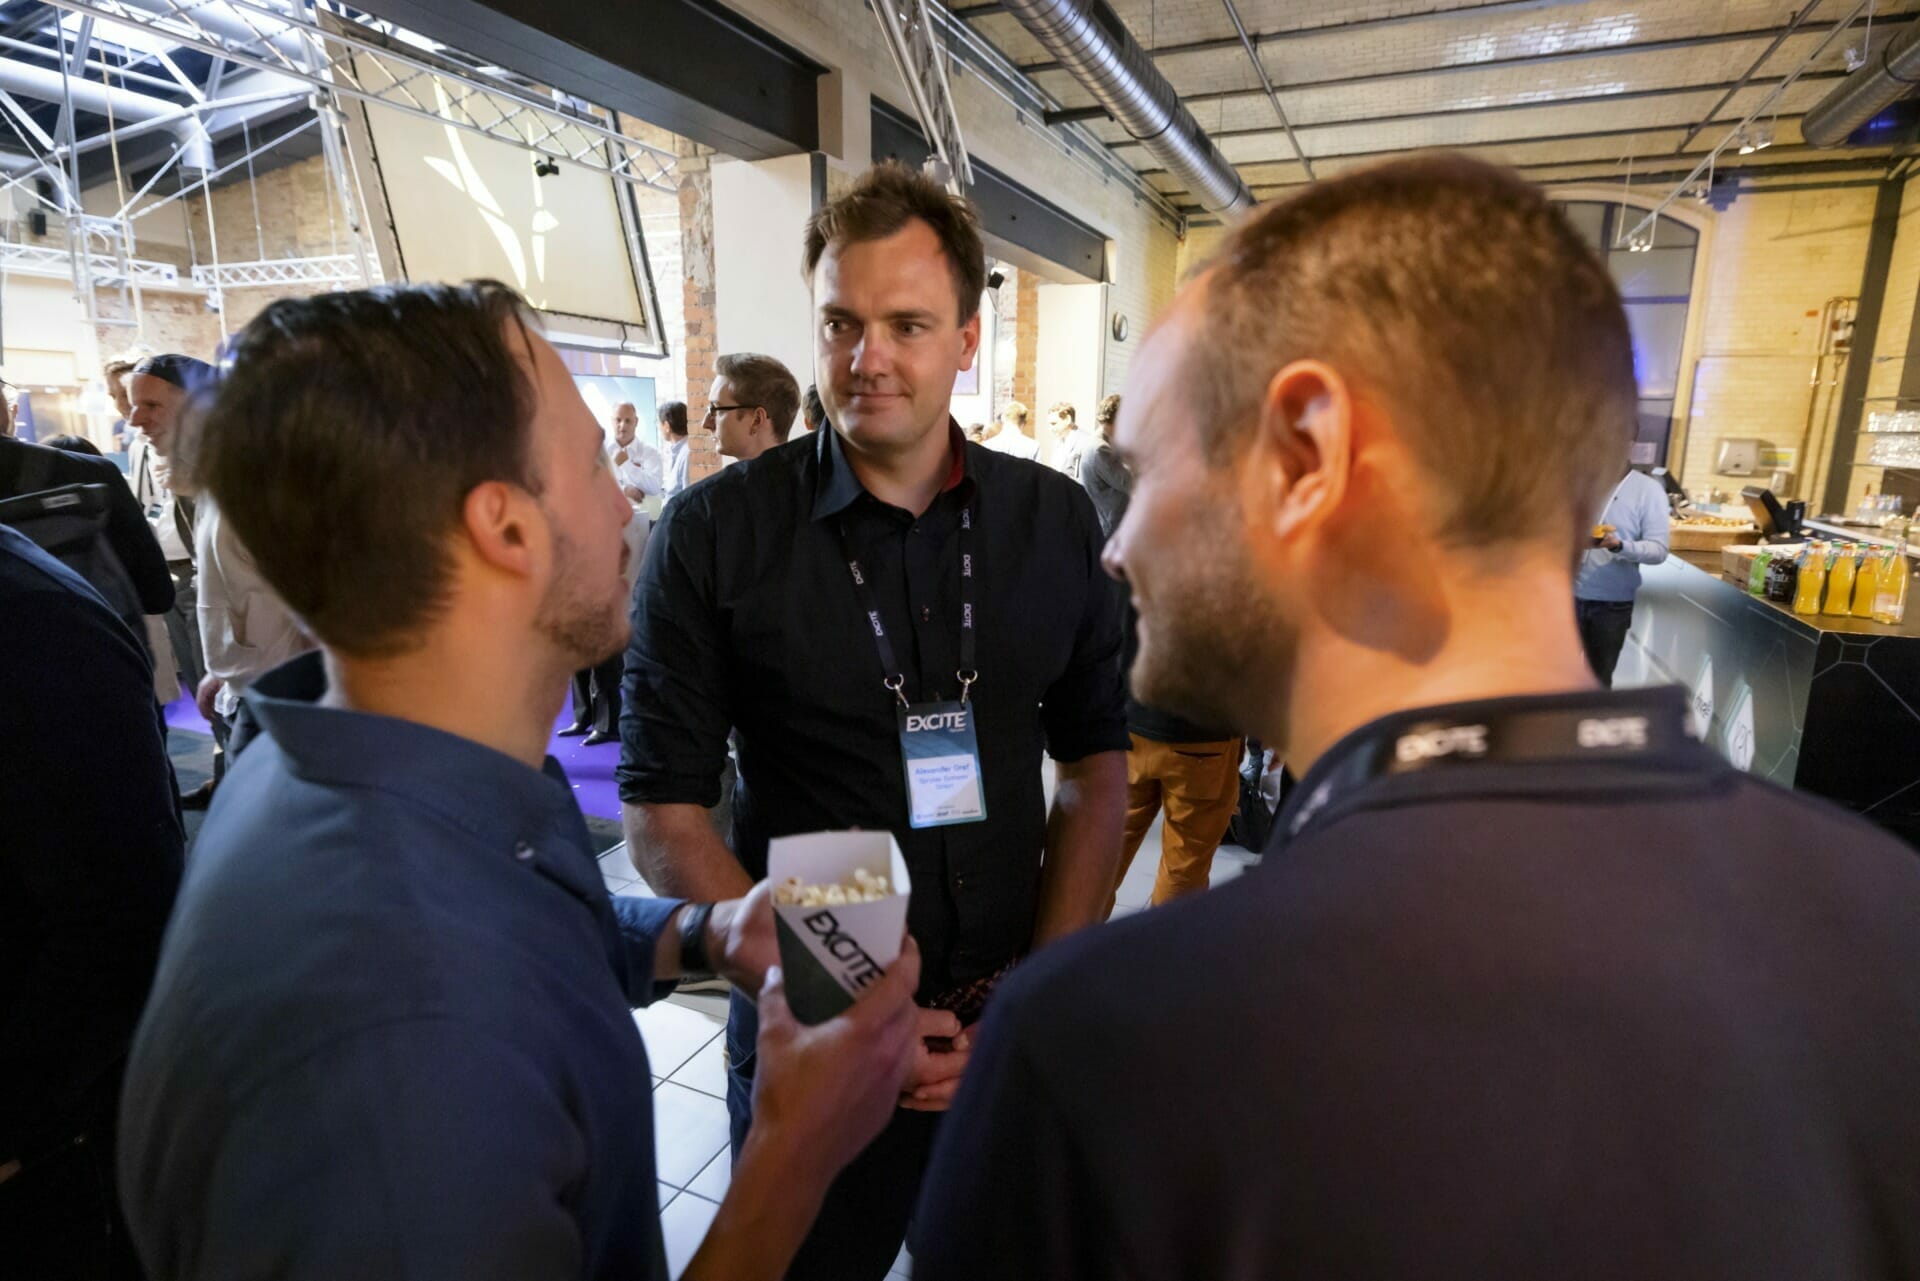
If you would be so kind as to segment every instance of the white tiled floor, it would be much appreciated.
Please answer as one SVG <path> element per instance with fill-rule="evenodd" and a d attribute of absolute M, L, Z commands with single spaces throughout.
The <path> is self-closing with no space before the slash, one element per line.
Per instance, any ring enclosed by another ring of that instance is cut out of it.
<path fill-rule="evenodd" d="M 725 1102 L 726 1075 L 723 1049 L 726 997 L 717 993 L 679 993 L 634 1013 L 655 1077 L 654 1092 L 657 1172 L 661 1185 L 661 1223 L 670 1270 L 677 1278 L 699 1245 L 727 1189 L 730 1175 L 729 1131 Z M 1159 826 L 1156 822 L 1119 891 L 1115 917 L 1143 910 L 1151 892 L 1159 855 Z M 613 893 L 647 895 L 647 886 L 636 878 L 623 846 L 616 846 L 601 857 L 603 877 Z M 1223 846 L 1214 863 L 1211 881 L 1216 886 L 1240 874 L 1252 857 L 1237 846 Z M 903 1247 L 890 1276 L 911 1277 L 911 1260 Z"/>

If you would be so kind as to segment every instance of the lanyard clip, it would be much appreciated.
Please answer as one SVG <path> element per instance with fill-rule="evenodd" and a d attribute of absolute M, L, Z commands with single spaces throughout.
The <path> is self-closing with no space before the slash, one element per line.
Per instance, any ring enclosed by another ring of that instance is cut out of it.
<path fill-rule="evenodd" d="M 971 686 L 978 681 L 978 672 L 969 668 L 955 672 L 961 686 L 959 702 L 963 708 L 967 705 Z"/>
<path fill-rule="evenodd" d="M 904 675 L 896 675 L 883 678 L 883 683 L 895 696 L 902 707 L 910 706 L 908 702 L 903 693 L 904 683 Z"/>

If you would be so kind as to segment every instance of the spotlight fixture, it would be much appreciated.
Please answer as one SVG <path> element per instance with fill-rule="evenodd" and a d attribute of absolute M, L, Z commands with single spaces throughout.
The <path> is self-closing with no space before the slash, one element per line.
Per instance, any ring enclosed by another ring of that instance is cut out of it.
<path fill-rule="evenodd" d="M 1844 52 L 1844 61 L 1846 69 L 1850 72 L 1859 70 L 1865 64 L 1866 58 L 1864 53 L 1858 45 L 1849 45 Z"/>
<path fill-rule="evenodd" d="M 1753 154 L 1757 149 L 1753 138 L 1747 131 L 1743 130 L 1736 135 L 1738 154 L 1743 155 Z"/>
<path fill-rule="evenodd" d="M 1774 136 L 1773 126 L 1769 124 L 1765 126 L 1755 126 L 1751 136 L 1754 151 L 1764 150 L 1773 144 Z"/>
<path fill-rule="evenodd" d="M 987 283 L 989 290 L 997 290 L 1001 287 L 1005 280 L 1004 274 L 996 270 L 988 274 Z"/>
<path fill-rule="evenodd" d="M 534 171 L 537 177 L 545 177 L 557 175 L 559 171 L 559 167 L 556 161 L 550 158 L 536 156 L 534 160 Z"/>

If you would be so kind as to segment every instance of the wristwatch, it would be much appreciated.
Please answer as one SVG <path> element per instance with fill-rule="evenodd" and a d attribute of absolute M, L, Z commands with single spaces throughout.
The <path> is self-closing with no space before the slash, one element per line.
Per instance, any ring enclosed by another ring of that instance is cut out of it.
<path fill-rule="evenodd" d="M 716 906 L 712 903 L 688 904 L 680 920 L 680 968 L 682 977 L 715 973 L 708 953 L 706 936 L 709 920 Z"/>

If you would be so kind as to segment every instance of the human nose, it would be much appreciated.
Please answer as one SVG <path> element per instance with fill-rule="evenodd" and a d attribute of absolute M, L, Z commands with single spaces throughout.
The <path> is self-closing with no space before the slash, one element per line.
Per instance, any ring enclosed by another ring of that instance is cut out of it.
<path fill-rule="evenodd" d="M 1102 567 L 1111 578 L 1123 584 L 1128 582 L 1125 564 L 1125 550 L 1129 537 L 1131 522 L 1130 512 L 1114 530 L 1107 540 L 1102 550 L 1100 559 Z"/>

